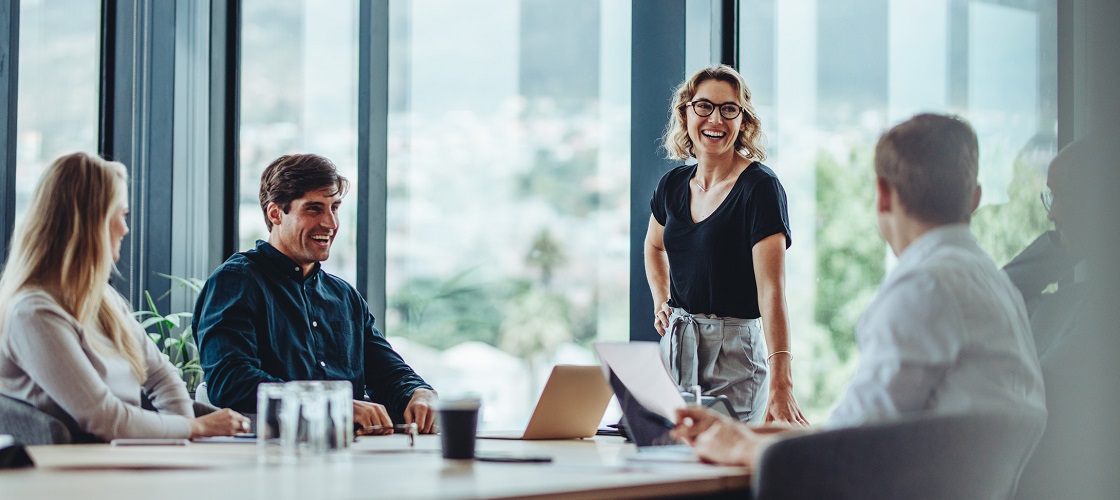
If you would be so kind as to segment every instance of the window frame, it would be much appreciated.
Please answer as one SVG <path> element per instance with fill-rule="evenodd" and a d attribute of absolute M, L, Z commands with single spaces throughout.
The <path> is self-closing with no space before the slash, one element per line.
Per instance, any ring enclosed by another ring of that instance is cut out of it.
<path fill-rule="evenodd" d="M 152 0 L 125 2 L 102 0 L 103 24 L 103 78 L 100 151 L 126 163 L 132 169 L 135 213 L 124 268 L 128 269 L 118 284 L 136 306 L 140 290 L 168 290 L 166 280 L 152 279 L 154 272 L 188 272 L 192 269 L 211 269 L 236 250 L 237 131 L 240 0 L 212 0 L 207 19 L 175 14 L 176 5 Z M 645 279 L 642 247 L 648 220 L 647 199 L 661 174 L 673 165 L 659 156 L 656 146 L 663 124 L 667 98 L 685 71 L 685 3 L 672 0 L 633 0 L 631 175 L 631 340 L 654 340 L 649 324 L 653 309 Z M 383 92 L 387 84 L 386 3 L 360 0 L 360 45 L 359 182 L 366 186 L 359 200 L 359 276 L 357 286 L 382 317 L 384 309 L 385 150 L 383 132 L 387 115 Z M 1057 2 L 1057 105 L 1059 146 L 1113 124 L 1097 117 L 1108 114 L 1092 109 L 1099 103 L 1113 109 L 1107 78 L 1120 72 L 1120 63 L 1095 47 L 1115 46 L 1117 38 L 1101 21 L 1120 17 L 1117 7 L 1092 1 Z M 209 23 L 209 116 L 194 119 L 209 122 L 209 141 L 181 144 L 174 126 L 150 117 L 157 112 L 175 115 L 175 101 L 168 93 L 187 76 L 176 70 L 175 42 L 183 22 Z M 7 118 L 0 122 L 0 169 L 0 247 L 8 248 L 14 221 L 15 143 L 18 85 L 19 1 L 0 4 L 0 75 L 0 112 Z M 180 184 L 200 181 L 175 178 L 174 169 L 187 167 L 173 157 L 174 148 L 191 148 L 209 159 L 208 192 L 204 216 L 205 243 L 172 241 L 173 216 L 165 210 L 152 210 L 152 201 L 180 192 Z M 714 40 L 720 41 L 719 61 L 737 66 L 737 0 L 709 0 L 722 17 L 713 23 Z M 142 97 L 150 99 L 143 111 L 123 107 L 122 98 L 131 97 L 132 85 L 125 85 L 134 69 L 144 78 L 137 82 Z M 131 133 L 145 139 L 132 146 Z"/>

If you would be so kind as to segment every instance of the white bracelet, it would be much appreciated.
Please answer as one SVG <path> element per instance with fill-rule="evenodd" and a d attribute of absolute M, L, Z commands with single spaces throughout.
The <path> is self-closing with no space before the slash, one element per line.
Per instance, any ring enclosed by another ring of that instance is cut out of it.
<path fill-rule="evenodd" d="M 770 363 L 770 359 L 775 355 L 784 353 L 788 355 L 790 357 L 790 361 L 792 361 L 792 353 L 788 350 L 778 350 L 768 355 L 766 359 L 768 364 Z"/>

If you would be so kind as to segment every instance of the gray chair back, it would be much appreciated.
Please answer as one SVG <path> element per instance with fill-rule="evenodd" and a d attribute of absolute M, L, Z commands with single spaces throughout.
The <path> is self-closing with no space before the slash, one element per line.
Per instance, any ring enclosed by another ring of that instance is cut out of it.
<path fill-rule="evenodd" d="M 197 401 L 193 401 L 192 403 L 196 419 L 198 417 L 204 416 L 219 410 L 220 409 L 206 402 Z"/>
<path fill-rule="evenodd" d="M 26 445 L 67 444 L 73 441 L 72 435 L 68 427 L 60 420 L 46 413 L 23 401 L 0 394 L 0 434 L 8 434 L 13 436 L 16 442 Z"/>
<path fill-rule="evenodd" d="M 1027 414 L 984 414 L 941 416 L 917 416 L 886 423 L 824 431 L 777 441 L 763 451 L 753 477 L 755 497 L 759 500 L 817 498 L 842 499 L 1007 499 L 1013 497 L 1018 479 L 1045 426 L 1045 415 L 1039 412 Z"/>
<path fill-rule="evenodd" d="M 36 408 L 27 402 L 0 394 L 0 434 L 12 435 L 17 443 L 25 445 L 39 445 L 104 442 L 98 438 L 79 429 L 77 423 L 71 420 L 69 424 L 65 421 Z M 203 416 L 218 410 L 215 406 L 204 403 L 192 402 L 196 416 Z M 142 395 L 142 400 L 147 400 L 146 395 Z"/>

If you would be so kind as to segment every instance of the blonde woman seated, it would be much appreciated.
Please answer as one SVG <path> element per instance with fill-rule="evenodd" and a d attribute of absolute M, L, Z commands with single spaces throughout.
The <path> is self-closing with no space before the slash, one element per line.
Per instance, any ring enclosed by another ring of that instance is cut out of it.
<path fill-rule="evenodd" d="M 0 394 L 22 400 L 104 441 L 119 438 L 181 438 L 228 435 L 249 430 L 247 418 L 227 408 L 195 419 L 192 403 L 178 372 L 147 338 L 139 324 L 130 316 L 128 303 L 107 283 L 120 254 L 121 240 L 127 233 L 128 197 L 125 166 L 81 153 L 61 157 L 45 171 L 34 193 L 27 215 L 14 231 L 10 255 L 0 280 Z M 145 388 L 158 412 L 140 408 L 141 387 Z"/>

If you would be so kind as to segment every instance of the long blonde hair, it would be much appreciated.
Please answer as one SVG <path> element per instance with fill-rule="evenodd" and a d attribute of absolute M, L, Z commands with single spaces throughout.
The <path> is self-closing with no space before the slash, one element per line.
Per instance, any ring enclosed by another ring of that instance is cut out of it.
<path fill-rule="evenodd" d="M 26 289 L 42 289 L 82 325 L 102 332 L 129 363 L 138 380 L 142 383 L 146 380 L 146 368 L 141 347 L 130 331 L 135 321 L 129 315 L 126 300 L 107 284 L 115 267 L 110 230 L 115 203 L 127 188 L 127 171 L 123 165 L 83 153 L 73 153 L 59 158 L 44 172 L 34 192 L 25 217 L 14 229 L 9 257 L 0 279 L 0 333 L 4 328 L 12 298 Z"/>
<path fill-rule="evenodd" d="M 733 68 L 727 65 L 719 65 L 699 70 L 676 88 L 670 109 L 670 119 L 662 136 L 662 144 L 669 159 L 685 160 L 693 156 L 693 144 L 687 130 L 686 105 L 694 98 L 700 84 L 709 80 L 721 81 L 729 84 L 738 95 L 738 103 L 743 109 L 743 118 L 742 127 L 736 136 L 735 149 L 743 157 L 763 162 L 766 157 L 763 135 L 761 131 L 761 122 L 751 102 L 751 93 L 743 77 Z"/>

